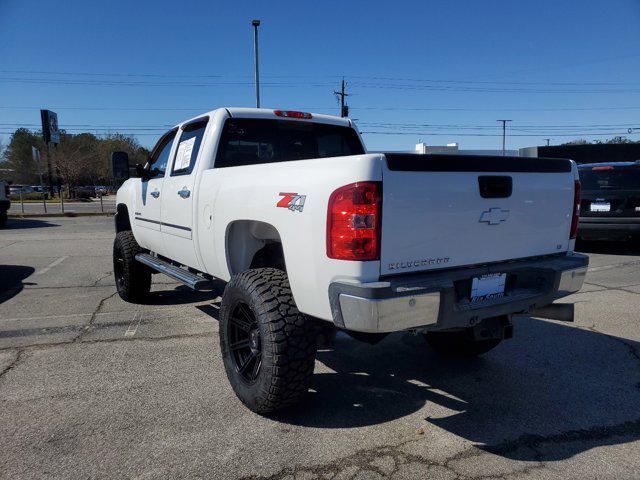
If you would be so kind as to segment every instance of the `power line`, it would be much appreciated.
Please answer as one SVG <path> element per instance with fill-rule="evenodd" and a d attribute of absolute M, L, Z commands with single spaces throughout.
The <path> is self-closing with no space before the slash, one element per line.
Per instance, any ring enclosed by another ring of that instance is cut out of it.
<path fill-rule="evenodd" d="M 453 132 L 449 133 L 421 132 L 401 132 L 367 131 L 360 131 L 361 134 L 393 135 L 431 136 L 450 136 L 485 137 L 502 137 L 502 134 L 472 133 L 457 133 Z M 555 137 L 605 136 L 625 136 L 629 135 L 627 131 L 623 132 L 601 132 L 597 133 L 593 132 L 569 134 L 554 134 Z M 512 134 L 513 137 L 540 137 L 545 136 L 542 134 Z"/>
<path fill-rule="evenodd" d="M 503 87 L 473 86 L 427 85 L 417 85 L 393 83 L 380 83 L 352 82 L 352 87 L 368 89 L 384 89 L 414 91 L 429 91 L 450 93 L 464 92 L 481 93 L 572 94 L 603 94 L 640 93 L 640 88 L 594 89 L 548 89 L 515 87 L 509 88 Z M 201 88 L 221 86 L 246 86 L 255 84 L 250 81 L 226 81 L 206 82 L 182 81 L 110 80 L 68 79 L 5 77 L 0 76 L 0 82 L 40 85 L 77 86 L 105 86 L 138 87 L 178 87 L 182 88 L 189 87 Z M 272 82 L 263 82 L 263 86 L 278 88 L 322 87 L 331 86 L 332 82 L 322 82 L 318 81 L 306 82 L 297 81 L 293 82 Z"/>
<path fill-rule="evenodd" d="M 446 79 L 415 77 L 398 77 L 373 74 L 375 75 L 349 75 L 350 78 L 369 80 L 377 80 L 397 82 L 438 83 L 495 85 L 540 85 L 563 86 L 638 86 L 640 82 L 563 82 L 553 81 L 549 82 L 539 81 L 472 80 L 466 79 Z M 148 73 L 100 72 L 84 72 L 25 70 L 0 70 L 0 74 L 54 75 L 65 76 L 77 76 L 143 78 L 246 78 L 252 78 L 252 75 L 223 73 L 211 74 L 182 74 Z M 310 74 L 305 75 L 297 74 L 284 74 L 280 75 L 262 75 L 266 78 L 340 78 L 342 75 Z M 635 58 L 639 55 L 631 55 Z"/>
<path fill-rule="evenodd" d="M 57 79 L 38 79 L 14 77 L 0 77 L 0 82 L 10 83 L 31 84 L 41 84 L 67 86 L 122 86 L 145 87 L 204 87 L 227 86 L 241 86 L 254 85 L 253 81 L 229 81 L 207 82 L 185 82 L 177 81 L 167 82 L 161 82 L 122 80 L 79 80 Z M 316 82 L 307 83 L 277 82 L 268 82 L 262 84 L 272 87 L 286 87 L 290 88 L 303 86 L 310 87 L 325 87 L 333 84 L 329 82 L 322 83 Z"/>
<path fill-rule="evenodd" d="M 129 127 L 125 131 L 119 130 L 119 127 L 107 127 L 101 128 L 95 127 L 83 128 L 76 127 L 65 129 L 68 133 L 76 134 L 81 133 L 94 133 L 98 135 L 107 135 L 112 133 L 116 133 L 125 135 L 158 136 L 168 128 L 143 128 L 139 130 Z M 361 134 L 392 135 L 431 136 L 484 137 L 502 137 L 501 134 L 484 133 L 462 132 L 453 130 L 445 132 L 441 131 L 437 132 L 405 131 L 387 131 L 365 130 Z M 639 135 L 637 133 L 630 133 L 627 131 L 589 131 L 585 132 L 563 132 L 561 133 L 553 132 L 553 137 L 617 136 Z M 511 136 L 516 137 L 544 137 L 545 133 L 512 133 Z M 5 126 L 0 133 L 1 134 L 13 134 L 16 130 L 7 130 Z"/>
<path fill-rule="evenodd" d="M 477 108 L 455 107 L 427 107 L 385 106 L 365 106 L 349 107 L 354 110 L 393 111 L 448 111 L 471 112 L 545 112 L 568 111 L 611 111 L 640 110 L 640 106 L 602 107 L 572 107 L 528 108 Z M 50 106 L 50 108 L 57 110 L 87 110 L 106 111 L 110 110 L 117 111 L 207 111 L 212 110 L 211 106 L 191 107 L 121 107 L 99 106 Z M 42 106 L 0 106 L 0 109 L 7 110 L 39 110 Z M 333 107 L 325 106 L 320 107 L 300 107 L 300 109 L 307 111 L 316 111 L 321 110 L 330 111 Z"/>
<path fill-rule="evenodd" d="M 411 91 L 420 91 L 455 92 L 490 93 L 511 93 L 544 94 L 601 94 L 624 93 L 640 93 L 640 89 L 637 88 L 633 89 L 582 89 L 578 90 L 574 89 L 546 89 L 513 87 L 515 88 L 493 87 L 453 86 L 429 85 L 416 85 L 404 84 L 352 82 L 352 86 L 356 88 L 389 89 Z"/>
<path fill-rule="evenodd" d="M 377 128 L 384 128 L 410 131 L 414 129 L 430 128 L 439 129 L 482 130 L 491 130 L 495 129 L 495 125 L 453 124 L 428 124 L 373 122 L 357 122 L 361 126 L 367 126 Z M 562 131 L 566 131 L 574 129 L 581 129 L 585 131 L 592 130 L 600 130 L 604 128 L 640 128 L 640 124 L 636 123 L 620 123 L 618 124 L 590 124 L 556 125 L 519 125 L 510 129 L 513 131 L 547 131 L 551 130 Z M 103 129 L 131 129 L 154 130 L 171 128 L 175 124 L 157 124 L 153 125 L 145 124 L 138 124 L 134 125 L 130 124 L 118 125 L 82 123 L 65 123 L 63 127 L 74 129 L 82 128 Z M 40 123 L 20 122 L 2 122 L 0 127 L 39 127 Z"/>
<path fill-rule="evenodd" d="M 393 127 L 414 127 L 418 128 L 427 127 L 449 127 L 472 128 L 489 128 L 494 129 L 495 125 L 451 124 L 429 124 L 407 123 L 372 122 L 357 122 L 361 125 L 383 125 Z M 632 127 L 640 125 L 640 123 L 617 123 L 615 124 L 601 124 L 557 125 L 519 125 L 513 129 L 526 128 L 540 129 L 555 128 L 579 128 L 602 127 Z"/>

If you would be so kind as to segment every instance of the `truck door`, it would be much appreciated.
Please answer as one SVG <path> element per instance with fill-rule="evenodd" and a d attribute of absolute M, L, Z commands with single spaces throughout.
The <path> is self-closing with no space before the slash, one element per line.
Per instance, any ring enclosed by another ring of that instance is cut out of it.
<path fill-rule="evenodd" d="M 195 191 L 196 164 L 208 119 L 199 119 L 181 127 L 176 149 L 170 171 L 166 178 L 163 189 L 161 230 L 167 256 L 182 264 L 198 268 L 198 264 L 192 235 L 193 221 L 193 206 Z"/>
<path fill-rule="evenodd" d="M 152 151 L 149 162 L 146 166 L 149 176 L 136 183 L 136 192 L 134 210 L 134 219 L 137 228 L 135 233 L 139 243 L 144 247 L 159 253 L 164 253 L 161 235 L 161 210 L 162 194 L 165 178 L 165 173 L 177 130 L 177 128 L 163 135 Z"/>

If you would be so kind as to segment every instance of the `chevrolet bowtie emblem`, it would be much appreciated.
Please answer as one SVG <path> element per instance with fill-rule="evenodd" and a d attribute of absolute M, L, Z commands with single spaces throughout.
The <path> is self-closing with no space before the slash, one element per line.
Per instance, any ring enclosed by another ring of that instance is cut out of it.
<path fill-rule="evenodd" d="M 483 212 L 478 222 L 485 223 L 489 225 L 497 225 L 502 222 L 506 221 L 509 216 L 509 210 L 503 210 L 500 208 L 491 208 L 490 210 Z"/>

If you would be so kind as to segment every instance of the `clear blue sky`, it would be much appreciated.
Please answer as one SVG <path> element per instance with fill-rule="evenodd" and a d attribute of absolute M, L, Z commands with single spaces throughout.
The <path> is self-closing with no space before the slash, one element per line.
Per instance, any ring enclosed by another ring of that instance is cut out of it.
<path fill-rule="evenodd" d="M 263 106 L 338 114 L 338 105 L 332 93 L 342 75 L 347 79 L 351 114 L 364 132 L 387 132 L 393 134 L 364 133 L 369 149 L 410 149 L 420 139 L 432 145 L 459 142 L 462 148 L 499 148 L 501 140 L 497 119 L 511 119 L 507 148 L 542 144 L 545 137 L 556 143 L 576 138 L 599 139 L 640 124 L 640 0 L 437 1 L 252 1 L 77 1 L 0 0 L 0 133 L 12 130 L 18 124 L 39 124 L 39 107 L 58 111 L 60 126 L 71 131 L 106 129 L 137 133 L 142 145 L 152 146 L 162 127 L 220 106 L 254 106 L 251 19 L 262 19 L 260 43 Z"/>

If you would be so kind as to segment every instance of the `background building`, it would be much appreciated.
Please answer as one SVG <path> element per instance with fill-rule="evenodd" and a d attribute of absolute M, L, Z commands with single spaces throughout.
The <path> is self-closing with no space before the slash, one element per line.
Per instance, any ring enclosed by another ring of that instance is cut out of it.
<path fill-rule="evenodd" d="M 415 152 L 422 154 L 444 154 L 467 155 L 495 155 L 502 156 L 502 150 L 485 149 L 487 150 L 480 149 L 474 150 L 459 149 L 458 143 L 450 143 L 444 146 L 432 146 L 428 145 L 423 142 L 420 142 L 415 145 Z M 518 150 L 506 150 L 505 153 L 508 156 L 518 156 L 519 154 Z"/>

